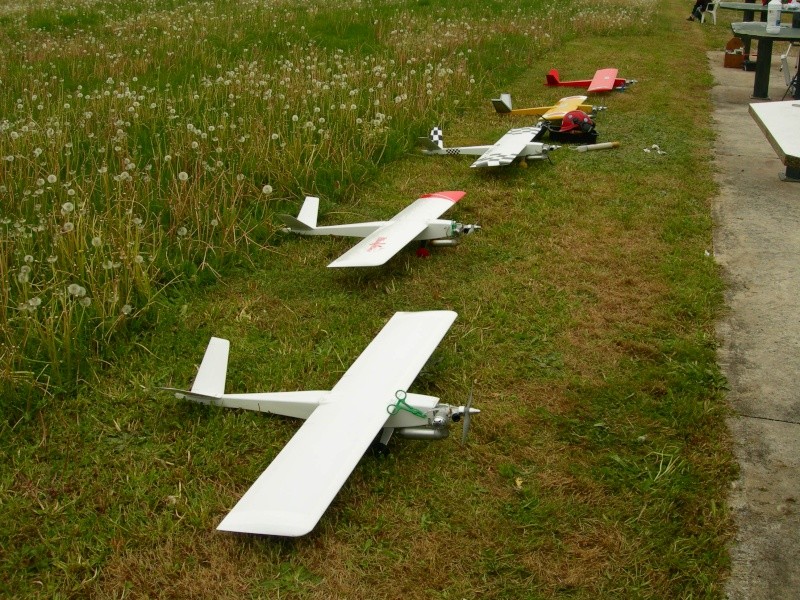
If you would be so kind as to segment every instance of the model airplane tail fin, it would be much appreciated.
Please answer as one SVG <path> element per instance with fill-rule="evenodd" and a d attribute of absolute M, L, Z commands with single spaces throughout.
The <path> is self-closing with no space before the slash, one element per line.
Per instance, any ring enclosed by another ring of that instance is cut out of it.
<path fill-rule="evenodd" d="M 502 93 L 499 99 L 492 99 L 491 101 L 497 113 L 503 114 L 512 112 L 512 99 L 510 94 L 506 93 Z"/>
<path fill-rule="evenodd" d="M 293 217 L 289 215 L 278 215 L 278 218 L 285 223 L 290 231 L 310 231 L 316 228 L 319 208 L 319 198 L 308 196 L 305 200 L 297 217 Z"/>
<path fill-rule="evenodd" d="M 212 337 L 208 345 L 190 393 L 216 397 L 220 397 L 224 394 L 230 342 L 224 339 Z"/>
<path fill-rule="evenodd" d="M 445 148 L 443 140 L 443 133 L 440 127 L 436 126 L 431 129 L 428 137 L 424 138 L 419 138 L 420 142 L 423 146 L 426 153 L 433 153 L 440 154 L 444 152 Z"/>
<path fill-rule="evenodd" d="M 551 86 L 558 86 L 560 83 L 559 72 L 555 69 L 551 69 L 546 76 L 546 85 Z"/>
<path fill-rule="evenodd" d="M 190 391 L 166 387 L 160 389 L 169 391 L 193 401 L 205 403 L 221 398 L 224 394 L 230 343 L 224 339 L 212 337 L 207 347 L 193 384 Z"/>

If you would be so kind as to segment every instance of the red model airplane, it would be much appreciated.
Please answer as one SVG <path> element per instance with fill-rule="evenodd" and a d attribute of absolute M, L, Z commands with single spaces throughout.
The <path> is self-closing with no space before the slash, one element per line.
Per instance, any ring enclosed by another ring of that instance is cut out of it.
<path fill-rule="evenodd" d="M 606 92 L 615 89 L 621 91 L 625 89 L 627 85 L 635 82 L 635 80 L 628 80 L 617 77 L 618 70 L 613 68 L 598 69 L 593 78 L 589 80 L 561 81 L 557 69 L 551 69 L 546 77 L 546 85 L 551 86 L 576 87 L 581 87 L 588 88 L 588 92 Z"/>

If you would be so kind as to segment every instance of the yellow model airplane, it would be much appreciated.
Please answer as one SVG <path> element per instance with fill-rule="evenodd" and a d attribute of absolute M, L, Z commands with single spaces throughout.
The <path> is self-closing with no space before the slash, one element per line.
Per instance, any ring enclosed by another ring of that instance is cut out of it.
<path fill-rule="evenodd" d="M 578 110 L 591 114 L 603 109 L 606 107 L 597 107 L 585 103 L 588 97 L 583 95 L 571 96 L 560 99 L 555 105 L 521 109 L 513 109 L 511 95 L 504 92 L 498 99 L 492 99 L 492 103 L 497 113 L 526 116 L 538 116 L 542 119 L 549 121 L 561 121 L 568 112 Z"/>

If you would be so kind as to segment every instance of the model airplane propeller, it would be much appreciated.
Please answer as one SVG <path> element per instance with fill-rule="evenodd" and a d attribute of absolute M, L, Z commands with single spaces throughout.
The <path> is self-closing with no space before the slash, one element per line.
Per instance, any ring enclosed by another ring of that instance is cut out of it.
<path fill-rule="evenodd" d="M 480 157 L 470 166 L 474 168 L 507 166 L 518 159 L 523 160 L 539 160 L 548 158 L 548 152 L 559 147 L 534 141 L 542 132 L 542 125 L 511 129 L 492 145 L 478 146 L 444 147 L 442 128 L 434 127 L 427 138 L 420 138 L 423 147 L 423 152 L 428 155 L 476 155 Z"/>
<path fill-rule="evenodd" d="M 481 228 L 477 225 L 467 225 L 438 218 L 466 194 L 462 191 L 441 191 L 421 197 L 388 221 L 371 222 L 325 226 L 316 226 L 319 206 L 319 198 L 307 196 L 297 217 L 277 215 L 287 226 L 283 231 L 311 236 L 332 235 L 365 238 L 340 257 L 327 266 L 332 267 L 361 267 L 382 265 L 409 243 L 416 240 L 435 246 L 456 246 L 458 236 L 473 233 Z"/>
<path fill-rule="evenodd" d="M 447 437 L 449 422 L 465 419 L 462 436 L 466 435 L 470 415 L 481 412 L 471 407 L 472 392 L 466 406 L 441 405 L 436 397 L 406 392 L 457 316 L 453 311 L 428 311 L 424 312 L 397 312 L 387 323 L 331 390 L 266 393 L 224 394 L 229 348 L 229 341 L 212 337 L 190 391 L 163 388 L 194 402 L 229 408 L 236 408 L 306 419 L 302 426 L 218 526 L 218 530 L 294 537 L 304 535 L 313 529 L 365 452 L 379 434 L 381 444 L 386 444 L 394 431 L 404 437 L 419 439 L 441 439 Z"/>
<path fill-rule="evenodd" d="M 579 87 L 588 88 L 587 91 L 591 93 L 606 92 L 613 90 L 624 91 L 628 85 L 636 83 L 636 80 L 628 80 L 617 77 L 618 69 L 612 68 L 598 69 L 591 80 L 560 81 L 558 70 L 551 68 L 546 77 L 546 85 L 551 86 L 574 87 Z"/>

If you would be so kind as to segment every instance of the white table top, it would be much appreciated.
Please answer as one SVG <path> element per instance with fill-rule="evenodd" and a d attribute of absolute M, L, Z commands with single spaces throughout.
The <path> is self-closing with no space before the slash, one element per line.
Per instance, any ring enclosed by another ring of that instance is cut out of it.
<path fill-rule="evenodd" d="M 774 102 L 754 103 L 749 105 L 749 112 L 766 136 L 770 143 L 785 165 L 795 167 L 800 167 L 800 100 L 790 100 L 781 102 Z"/>

